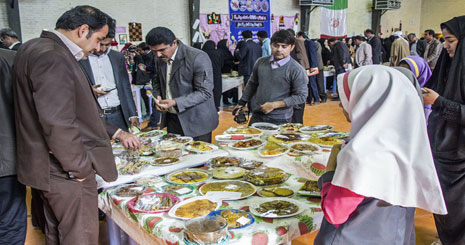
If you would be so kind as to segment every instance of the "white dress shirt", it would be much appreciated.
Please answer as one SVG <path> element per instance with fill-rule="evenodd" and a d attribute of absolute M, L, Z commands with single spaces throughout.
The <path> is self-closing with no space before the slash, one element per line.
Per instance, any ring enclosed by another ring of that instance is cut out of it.
<path fill-rule="evenodd" d="M 102 109 L 106 109 L 119 106 L 120 102 L 117 89 L 116 88 L 116 83 L 112 67 L 111 62 L 108 56 L 110 49 L 106 52 L 99 56 L 92 54 L 88 57 L 90 65 L 91 66 L 95 84 L 100 84 L 101 86 L 99 89 L 104 91 L 111 90 L 108 94 L 98 97 L 98 101 Z"/>
<path fill-rule="evenodd" d="M 176 56 L 178 49 L 178 47 L 177 47 L 171 58 L 167 63 L 166 82 L 166 99 L 173 99 L 172 94 L 170 88 L 172 65 Z M 177 114 L 177 111 L 173 108 L 175 107 L 172 107 L 168 109 L 168 112 L 175 114 Z"/>

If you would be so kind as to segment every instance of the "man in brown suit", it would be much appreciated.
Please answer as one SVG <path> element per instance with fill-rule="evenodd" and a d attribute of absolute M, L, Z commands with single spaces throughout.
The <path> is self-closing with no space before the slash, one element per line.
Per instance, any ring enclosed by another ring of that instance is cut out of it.
<path fill-rule="evenodd" d="M 41 37 L 29 41 L 21 46 L 15 60 L 15 108 L 17 139 L 17 173 L 19 182 L 40 190 L 46 222 L 46 244 L 98 244 L 98 221 L 97 190 L 95 174 L 99 174 L 105 181 L 113 181 L 118 177 L 110 143 L 109 136 L 121 140 L 128 148 L 137 148 L 137 138 L 103 121 L 103 115 L 89 81 L 78 62 L 95 50 L 99 50 L 101 41 L 106 37 L 109 27 L 114 29 L 114 21 L 106 14 L 91 6 L 77 6 L 63 14 L 57 21 L 55 31 L 43 31 Z"/>

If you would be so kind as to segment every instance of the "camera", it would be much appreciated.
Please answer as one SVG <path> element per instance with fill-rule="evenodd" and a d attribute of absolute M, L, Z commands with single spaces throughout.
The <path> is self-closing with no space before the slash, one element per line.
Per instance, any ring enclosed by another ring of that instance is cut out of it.
<path fill-rule="evenodd" d="M 232 113 L 234 116 L 234 121 L 239 124 L 244 124 L 248 122 L 247 115 L 246 117 L 246 112 L 241 108 L 235 108 Z M 239 113 L 238 111 L 239 109 Z"/>

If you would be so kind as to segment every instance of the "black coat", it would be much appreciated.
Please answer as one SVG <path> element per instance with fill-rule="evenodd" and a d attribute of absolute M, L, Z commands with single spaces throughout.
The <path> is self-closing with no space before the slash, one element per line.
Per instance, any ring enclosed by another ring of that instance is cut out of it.
<path fill-rule="evenodd" d="M 217 50 L 221 53 L 223 60 L 223 65 L 221 69 L 221 72 L 224 73 L 231 73 L 234 63 L 234 59 L 232 54 L 228 47 L 227 46 L 227 40 L 225 39 L 221 40 L 220 40 L 217 45 Z"/>
<path fill-rule="evenodd" d="M 375 36 L 373 36 L 368 42 L 372 47 L 372 51 L 373 57 L 372 55 L 373 64 L 380 64 L 382 60 L 382 45 L 380 39 Z"/>
<path fill-rule="evenodd" d="M 251 75 L 256 60 L 262 56 L 262 53 L 261 46 L 255 42 L 251 39 L 243 43 L 242 47 L 238 48 L 235 52 L 235 55 L 239 61 L 240 62 L 238 71 L 240 76 L 241 75 Z"/>
<path fill-rule="evenodd" d="M 332 48 L 332 62 L 337 72 L 337 70 L 339 70 L 344 69 L 343 65 L 345 64 L 349 64 L 350 62 L 350 53 L 346 45 L 339 41 L 337 42 L 336 42 Z"/>

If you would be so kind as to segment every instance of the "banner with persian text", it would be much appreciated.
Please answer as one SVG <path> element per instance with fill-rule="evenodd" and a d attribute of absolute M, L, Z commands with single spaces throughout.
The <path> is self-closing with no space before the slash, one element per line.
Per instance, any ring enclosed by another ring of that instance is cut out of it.
<path fill-rule="evenodd" d="M 262 30 L 266 31 L 271 36 L 270 29 L 270 24 L 271 20 L 270 15 L 270 0 L 229 0 L 230 33 L 230 40 L 234 42 L 239 41 L 243 39 L 241 35 L 242 31 L 247 30 L 251 30 L 253 34 L 253 39 L 258 41 L 256 34 L 258 31 Z"/>

